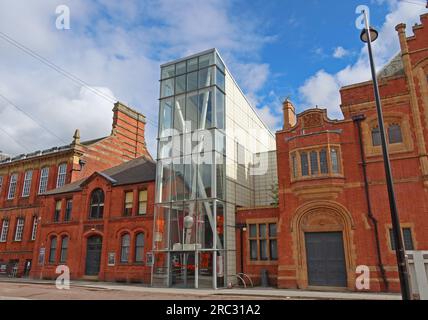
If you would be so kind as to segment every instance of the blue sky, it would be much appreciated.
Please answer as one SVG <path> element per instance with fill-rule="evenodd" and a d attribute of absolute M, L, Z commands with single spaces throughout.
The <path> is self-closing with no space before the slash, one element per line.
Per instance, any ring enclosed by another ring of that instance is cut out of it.
<path fill-rule="evenodd" d="M 0 97 L 0 149 L 9 154 L 17 154 L 71 142 L 74 129 L 80 128 L 83 140 L 110 134 L 112 101 L 117 99 L 139 110 L 148 117 L 147 141 L 151 151 L 155 154 L 159 67 L 162 63 L 216 46 L 241 87 L 256 107 L 267 124 L 274 130 L 281 127 L 281 100 L 289 95 L 299 111 L 316 105 L 327 108 L 331 118 L 340 118 L 339 88 L 344 85 L 366 80 L 370 77 L 365 50 L 355 26 L 357 6 L 363 4 L 370 6 L 372 24 L 381 32 L 374 48 L 379 69 L 398 52 L 399 46 L 394 26 L 400 22 L 405 22 L 410 26 L 419 21 L 419 15 L 428 11 L 423 0 L 370 0 L 366 1 L 310 0 L 301 1 L 289 0 L 161 0 L 157 1 L 147 0 L 75 0 L 32 2 L 21 0 L 1 0 L 0 5 L 0 31 L 86 83 L 99 94 L 66 77 L 0 38 L 0 93 L 26 113 L 25 114 Z M 55 25 L 56 18 L 55 9 L 60 3 L 70 7 L 70 30 L 58 30 Z"/>

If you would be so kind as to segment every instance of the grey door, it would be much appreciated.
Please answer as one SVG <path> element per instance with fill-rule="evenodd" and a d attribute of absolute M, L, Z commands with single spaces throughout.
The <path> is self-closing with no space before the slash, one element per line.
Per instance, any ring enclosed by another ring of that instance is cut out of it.
<path fill-rule="evenodd" d="M 342 232 L 315 232 L 313 233 L 305 233 L 305 239 L 307 260 L 308 278 L 308 284 L 311 286 L 320 286 L 343 287 L 347 286 L 346 262 L 345 261 Z"/>
<path fill-rule="evenodd" d="M 88 238 L 87 243 L 86 265 L 85 274 L 95 276 L 93 275 L 98 275 L 98 274 L 100 270 L 101 252 L 102 248 L 102 237 L 100 236 L 95 236 Z"/>

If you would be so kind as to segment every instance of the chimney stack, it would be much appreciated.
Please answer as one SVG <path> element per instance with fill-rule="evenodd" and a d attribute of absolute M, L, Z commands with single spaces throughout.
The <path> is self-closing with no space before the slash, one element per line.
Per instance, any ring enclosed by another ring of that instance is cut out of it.
<path fill-rule="evenodd" d="M 295 125 L 297 120 L 296 117 L 295 108 L 294 106 L 288 97 L 287 97 L 283 103 L 283 107 L 284 125 L 282 129 L 287 130 L 291 128 Z"/>

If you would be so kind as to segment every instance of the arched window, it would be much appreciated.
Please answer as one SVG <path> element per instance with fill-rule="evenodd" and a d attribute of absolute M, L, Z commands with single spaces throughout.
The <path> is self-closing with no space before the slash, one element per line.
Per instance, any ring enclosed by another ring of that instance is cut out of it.
<path fill-rule="evenodd" d="M 68 248 L 69 238 L 68 236 L 64 236 L 62 239 L 61 244 L 60 261 L 61 263 L 65 263 L 67 260 Z"/>
<path fill-rule="evenodd" d="M 135 262 L 139 262 L 139 263 L 143 262 L 144 258 L 144 233 L 139 233 L 136 235 L 135 246 Z"/>
<path fill-rule="evenodd" d="M 372 145 L 375 146 L 380 146 L 381 144 L 380 129 L 377 127 L 374 128 L 373 127 L 371 132 L 372 138 Z"/>
<path fill-rule="evenodd" d="M 55 263 L 56 261 L 56 257 L 57 241 L 57 237 L 55 236 L 51 238 L 50 248 L 49 255 L 49 263 Z"/>
<path fill-rule="evenodd" d="M 97 189 L 92 192 L 90 204 L 90 219 L 100 219 L 103 217 L 104 201 L 104 193 L 101 189 Z"/>
<path fill-rule="evenodd" d="M 63 163 L 58 166 L 57 181 L 56 187 L 59 188 L 63 186 L 65 184 L 67 175 L 67 163 Z"/>
<path fill-rule="evenodd" d="M 122 236 L 121 241 L 121 263 L 128 263 L 129 259 L 130 243 L 130 235 L 128 234 L 126 234 Z"/>
<path fill-rule="evenodd" d="M 398 143 L 402 143 L 403 141 L 401 128 L 399 124 L 390 124 L 388 128 L 388 135 L 389 143 L 391 144 Z"/>

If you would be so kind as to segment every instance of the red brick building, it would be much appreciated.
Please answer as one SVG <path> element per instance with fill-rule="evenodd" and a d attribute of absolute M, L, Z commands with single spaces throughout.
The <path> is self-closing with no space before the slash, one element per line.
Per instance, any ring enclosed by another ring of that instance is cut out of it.
<path fill-rule="evenodd" d="M 44 195 L 40 212 L 40 226 L 33 256 L 34 263 L 31 273 L 32 278 L 53 279 L 57 277 L 56 270 L 57 265 L 69 266 L 71 279 L 87 279 L 111 281 L 138 282 L 148 283 L 150 279 L 150 267 L 145 265 L 145 256 L 152 246 L 154 185 L 156 170 L 156 163 L 146 157 L 141 157 L 101 172 L 96 172 L 86 178 L 48 192 Z"/>
<path fill-rule="evenodd" d="M 365 82 L 341 88 L 341 93 L 343 120 L 331 120 L 324 109 L 310 109 L 296 115 L 292 104 L 288 100 L 284 102 L 284 128 L 276 134 L 279 189 L 279 207 L 259 209 L 249 208 L 238 211 L 238 220 L 246 224 L 244 235 L 244 271 L 258 281 L 261 269 L 267 269 L 271 276 L 271 283 L 283 288 L 337 288 L 356 290 L 357 266 L 364 265 L 370 269 L 370 291 L 399 291 L 399 284 L 395 254 L 391 240 L 391 220 L 375 106 L 372 82 Z M 404 24 L 397 25 L 398 38 L 402 51 L 378 74 L 398 208 L 405 244 L 407 250 L 428 250 L 428 159 L 427 155 L 428 141 L 428 13 L 421 16 L 421 24 L 413 27 L 414 36 L 406 37 Z M 237 253 L 237 266 L 241 265 Z"/>
<path fill-rule="evenodd" d="M 17 156 L 12 158 L 8 157 L 0 161 L 0 275 L 8 274 L 15 276 L 28 275 L 32 266 L 33 252 L 37 230 L 40 223 L 41 195 L 48 191 L 91 175 L 96 170 L 103 170 L 124 162 L 144 155 L 150 157 L 144 140 L 145 124 L 145 117 L 141 114 L 120 103 L 116 103 L 113 109 L 113 121 L 112 130 L 109 136 L 94 140 L 81 142 L 79 130 L 76 130 L 71 144 L 64 146 Z"/>

